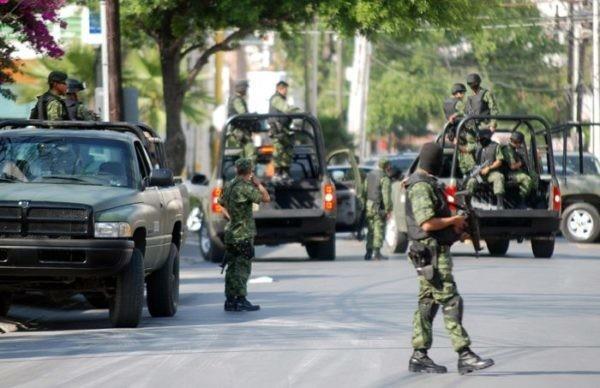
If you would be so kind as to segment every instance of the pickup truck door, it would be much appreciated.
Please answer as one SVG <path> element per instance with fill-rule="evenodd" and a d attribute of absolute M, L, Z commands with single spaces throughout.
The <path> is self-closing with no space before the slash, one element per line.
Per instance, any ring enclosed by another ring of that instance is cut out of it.
<path fill-rule="evenodd" d="M 351 151 L 347 149 L 343 149 L 332 152 L 328 155 L 327 162 L 330 176 L 336 187 L 337 214 L 336 227 L 336 231 L 340 232 L 345 231 L 356 231 L 359 226 L 364 208 L 362 198 L 362 180 L 356 159 Z"/>

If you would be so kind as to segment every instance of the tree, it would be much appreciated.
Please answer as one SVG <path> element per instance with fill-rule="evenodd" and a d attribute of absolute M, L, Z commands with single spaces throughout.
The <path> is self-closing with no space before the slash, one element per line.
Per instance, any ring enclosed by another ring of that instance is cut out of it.
<path fill-rule="evenodd" d="M 11 57 L 16 50 L 16 42 L 25 43 L 40 54 L 56 58 L 62 56 L 63 52 L 48 30 L 48 24 L 58 24 L 63 28 L 67 25 L 59 18 L 58 11 L 64 5 L 64 0 L 9 0 L 0 4 L 0 24 L 3 34 L 0 38 L 0 95 L 14 100 L 15 96 L 7 89 L 2 87 L 3 84 L 14 82 L 13 74 L 19 70 L 18 63 Z"/>
<path fill-rule="evenodd" d="M 214 53 L 233 49 L 239 39 L 256 30 L 272 30 L 289 33 L 295 27 L 311 21 L 315 15 L 319 15 L 325 24 L 350 34 L 357 32 L 375 36 L 380 33 L 408 33 L 425 24 L 437 26 L 450 26 L 459 22 L 468 22 L 473 10 L 479 8 L 479 0 L 456 0 L 444 2 L 433 0 L 394 1 L 378 0 L 282 0 L 274 2 L 259 0 L 234 0 L 208 1 L 178 0 L 131 0 L 122 3 L 121 16 L 125 22 L 123 26 L 130 37 L 143 41 L 143 34 L 149 36 L 158 47 L 160 55 L 167 130 L 167 152 L 173 169 L 177 173 L 183 170 L 185 158 L 185 139 L 181 124 L 181 115 L 184 97 L 191 90 L 195 79 Z M 192 60 L 189 72 L 184 78 L 180 77 L 181 64 L 188 59 Z M 221 41 L 213 42 L 210 38 L 217 31 L 227 31 Z"/>

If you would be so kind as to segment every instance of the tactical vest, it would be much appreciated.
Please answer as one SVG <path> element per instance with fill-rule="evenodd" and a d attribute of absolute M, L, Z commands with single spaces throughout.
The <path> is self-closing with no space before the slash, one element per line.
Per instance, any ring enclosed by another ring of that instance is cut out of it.
<path fill-rule="evenodd" d="M 235 115 L 239 113 L 235 110 L 234 103 L 237 99 L 241 100 L 242 103 L 244 108 L 244 112 L 242 113 L 247 113 L 248 111 L 247 105 L 245 100 L 241 97 L 237 95 L 233 96 L 229 99 L 227 109 L 228 114 L 227 112 L 228 117 L 234 116 Z"/>
<path fill-rule="evenodd" d="M 449 217 L 451 213 L 446 201 L 445 195 L 435 178 L 427 174 L 420 172 L 414 172 L 409 178 L 407 184 L 408 190 L 417 183 L 424 182 L 428 184 L 433 188 L 436 198 L 435 202 L 434 217 Z M 407 227 L 407 233 L 410 240 L 421 240 L 430 237 L 438 239 L 445 239 L 447 233 L 446 229 L 452 230 L 452 227 L 430 233 L 423 230 L 420 225 L 416 222 L 411 202 L 407 197 L 405 204 Z M 451 241 L 443 241 L 449 243 Z"/>
<path fill-rule="evenodd" d="M 457 113 L 456 104 L 457 106 L 458 101 L 459 100 L 452 97 L 448 97 L 444 102 L 444 106 L 443 107 L 446 119 L 449 120 L 451 116 Z"/>
<path fill-rule="evenodd" d="M 84 120 L 84 118 L 80 117 L 77 116 L 78 105 L 82 104 L 78 101 L 73 99 L 66 98 L 68 99 L 65 99 L 65 106 L 66 106 L 70 121 L 71 120 Z"/>
<path fill-rule="evenodd" d="M 516 162 L 522 162 L 522 167 L 517 171 L 520 171 L 528 173 L 528 172 L 532 171 L 530 164 L 529 159 L 523 147 L 519 147 L 517 148 L 513 148 L 516 158 Z"/>
<path fill-rule="evenodd" d="M 383 199 L 381 187 L 381 182 L 383 175 L 382 170 L 374 170 L 369 172 L 367 176 L 367 199 L 371 201 L 375 204 L 377 208 L 381 208 L 383 205 Z"/>
<path fill-rule="evenodd" d="M 55 100 L 59 101 L 63 107 L 63 117 L 59 118 L 62 120 L 70 120 L 70 119 L 67 107 L 64 101 L 59 97 L 53 94 L 49 91 L 36 98 L 38 99 L 36 104 L 30 113 L 30 119 L 48 120 L 47 107 L 50 101 Z"/>
<path fill-rule="evenodd" d="M 497 148 L 499 144 L 493 141 L 485 147 L 482 147 L 481 144 L 478 145 L 476 153 L 476 160 L 478 164 L 482 164 L 486 162 L 492 163 L 496 160 L 496 156 Z"/>
<path fill-rule="evenodd" d="M 490 115 L 491 112 L 488 103 L 484 99 L 485 94 L 489 91 L 486 89 L 481 89 L 474 95 L 468 96 L 465 112 L 469 115 Z"/>
<path fill-rule="evenodd" d="M 281 98 L 286 99 L 286 97 L 277 92 L 270 98 L 269 103 L 269 114 L 285 114 L 286 112 L 281 111 L 274 106 L 272 102 L 276 98 Z M 269 119 L 275 121 L 284 128 L 288 128 L 291 123 L 291 119 L 287 118 L 280 118 L 276 119 Z"/>

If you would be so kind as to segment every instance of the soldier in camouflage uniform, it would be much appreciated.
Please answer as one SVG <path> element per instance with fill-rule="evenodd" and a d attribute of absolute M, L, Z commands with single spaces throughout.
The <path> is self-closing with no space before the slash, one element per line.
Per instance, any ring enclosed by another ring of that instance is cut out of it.
<path fill-rule="evenodd" d="M 290 167 L 293 160 L 293 135 L 290 130 L 291 120 L 286 118 L 279 118 L 271 120 L 273 128 L 272 131 L 274 147 L 273 157 L 276 175 L 274 178 L 275 181 L 286 181 L 290 179 L 289 172 Z M 298 112 L 301 110 L 287 103 L 288 84 L 284 81 L 279 81 L 276 86 L 276 93 L 270 98 L 269 105 L 269 114 L 285 114 Z"/>
<path fill-rule="evenodd" d="M 504 209 L 505 177 L 502 171 L 504 164 L 504 155 L 501 148 L 498 143 L 492 140 L 492 131 L 488 129 L 481 129 L 478 133 L 478 138 L 479 144 L 476 153 L 476 161 L 477 165 L 481 165 L 485 163 L 490 163 L 481 170 L 480 174 L 484 182 L 486 182 L 492 185 L 493 193 L 496 197 L 497 209 Z M 478 184 L 477 180 L 474 176 L 466 182 L 466 189 L 471 193 L 475 193 Z"/>
<path fill-rule="evenodd" d="M 533 178 L 529 175 L 528 158 L 523 148 L 524 136 L 521 132 L 516 131 L 511 134 L 509 146 L 506 149 L 507 162 L 509 169 L 507 179 L 517 183 L 519 192 L 519 202 L 518 207 L 526 207 L 527 200 L 534 188 Z"/>
<path fill-rule="evenodd" d="M 462 128 L 458 142 L 459 142 L 458 148 L 459 152 L 458 157 L 459 168 L 464 176 L 475 167 L 475 163 L 474 154 L 477 146 L 476 135 L 472 127 L 468 126 Z M 452 96 L 446 99 L 444 103 L 444 111 L 447 121 L 454 123 L 449 129 L 455 133 L 458 122 L 465 114 L 465 105 L 463 100 L 465 95 L 466 89 L 465 85 L 458 83 L 453 85 L 451 90 Z"/>
<path fill-rule="evenodd" d="M 100 119 L 98 115 L 85 107 L 78 97 L 78 93 L 86 89 L 80 81 L 73 79 L 67 79 L 67 91 L 65 101 L 70 120 L 87 121 L 97 121 Z"/>
<path fill-rule="evenodd" d="M 253 142 L 252 133 L 249 129 L 232 124 L 232 128 L 227 140 L 227 147 L 238 148 L 242 149 L 241 157 L 249 158 L 255 163 L 256 155 L 256 151 Z M 245 99 L 247 94 L 249 84 L 247 80 L 240 80 L 235 83 L 235 94 L 231 96 L 228 102 L 228 118 L 236 115 L 248 113 L 247 103 Z"/>
<path fill-rule="evenodd" d="M 417 268 L 419 284 L 418 307 L 414 315 L 412 343 L 414 350 L 409 362 L 409 372 L 447 373 L 446 367 L 436 364 L 427 354 L 432 344 L 432 324 L 440 305 L 444 316 L 444 324 L 452 342 L 454 350 L 459 354 L 458 369 L 461 374 L 489 367 L 494 364 L 491 359 L 483 360 L 469 348 L 471 341 L 462 323 L 463 309 L 463 300 L 458 291 L 452 273 L 453 264 L 449 246 L 462 235 L 466 225 L 465 216 L 452 216 L 443 191 L 435 177 L 441 170 L 443 152 L 438 143 L 427 143 L 422 148 L 419 155 L 418 169 L 409 177 L 407 184 L 407 200 L 406 204 L 407 232 L 412 244 L 409 256 Z M 420 256 L 414 256 L 412 252 L 419 252 Z M 422 258 L 427 258 L 426 262 L 418 261 Z"/>
<path fill-rule="evenodd" d="M 37 102 L 30 114 L 30 119 L 51 120 L 51 121 L 62 120 L 68 120 L 70 119 L 67 108 L 63 99 L 67 91 L 67 74 L 59 71 L 52 71 L 48 76 L 48 80 L 49 90 L 42 95 L 37 97 Z"/>
<path fill-rule="evenodd" d="M 465 108 L 465 113 L 468 115 L 498 115 L 499 113 L 494 95 L 490 90 L 481 87 L 481 78 L 478 74 L 474 73 L 467 76 L 467 82 L 473 93 L 473 95 L 468 96 Z M 489 128 L 493 131 L 497 128 L 497 124 L 496 120 L 485 120 L 484 123 L 489 124 Z"/>
<path fill-rule="evenodd" d="M 380 158 L 379 163 L 379 169 L 369 172 L 366 178 L 364 197 L 366 198 L 366 220 L 367 228 L 365 260 L 385 260 L 388 258 L 381 254 L 385 231 L 385 224 L 388 216 L 392 211 L 391 188 L 391 180 L 390 176 L 393 170 L 391 164 L 387 158 Z"/>
<path fill-rule="evenodd" d="M 251 304 L 246 298 L 247 294 L 247 284 L 251 271 L 251 261 L 254 257 L 254 238 L 256 234 L 256 228 L 252 213 L 253 204 L 265 203 L 270 201 L 269 194 L 262 184 L 252 174 L 252 160 L 245 158 L 239 158 L 235 164 L 238 175 L 226 184 L 218 201 L 223 209 L 223 213 L 229 221 L 225 229 L 224 241 L 225 247 L 224 265 L 226 265 L 225 288 L 226 300 L 224 306 L 225 311 L 257 311 L 261 306 Z"/>

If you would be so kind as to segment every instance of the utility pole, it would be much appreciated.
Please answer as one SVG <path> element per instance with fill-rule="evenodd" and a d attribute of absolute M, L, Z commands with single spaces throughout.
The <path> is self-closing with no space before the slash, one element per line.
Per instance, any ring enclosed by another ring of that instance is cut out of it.
<path fill-rule="evenodd" d="M 106 1 L 102 0 L 100 2 L 101 33 L 102 32 L 101 54 L 102 84 L 101 82 L 102 90 L 102 101 L 101 116 L 103 121 L 109 121 L 109 107 L 108 80 L 109 76 L 108 63 L 108 55 L 107 28 Z"/>
<path fill-rule="evenodd" d="M 336 113 L 338 114 L 339 124 L 341 128 L 344 122 L 343 111 L 344 86 L 343 51 L 343 43 L 341 35 L 336 35 L 336 49 L 335 47 L 336 54 Z"/>
<path fill-rule="evenodd" d="M 313 19 L 312 29 L 309 34 L 310 38 L 310 60 L 309 81 L 308 110 L 315 118 L 317 115 L 318 87 L 318 62 L 319 40 L 318 21 L 316 17 Z"/>
<path fill-rule="evenodd" d="M 120 121 L 123 117 L 122 107 L 123 103 L 122 92 L 121 52 L 119 6 L 119 0 L 106 0 L 106 23 L 107 45 L 108 75 L 107 90 L 109 101 L 109 119 L 112 121 Z"/>
<path fill-rule="evenodd" d="M 355 39 L 351 83 L 349 108 L 348 111 L 348 132 L 357 136 L 359 150 L 361 160 L 366 159 L 369 151 L 367 145 L 366 123 L 368 91 L 370 70 L 371 52 L 371 45 L 365 36 L 356 36 Z"/>
<path fill-rule="evenodd" d="M 569 73 L 570 71 L 570 83 L 571 89 L 570 98 L 572 114 L 571 115 L 572 121 L 577 121 L 579 116 L 580 116 L 578 108 L 579 95 L 580 73 L 580 61 L 584 61 L 584 58 L 580 58 L 581 31 L 582 27 L 580 23 L 572 27 L 573 35 L 569 43 L 572 59 L 569 64 L 570 64 Z M 569 8 L 572 12 L 572 3 L 569 3 Z"/>
<path fill-rule="evenodd" d="M 223 83 L 222 74 L 223 70 L 224 54 L 222 51 L 218 51 L 215 55 L 215 88 L 214 95 L 216 104 L 219 105 L 224 102 L 223 93 Z M 215 43 L 221 43 L 223 40 L 223 31 L 217 31 L 215 35 Z"/>
<path fill-rule="evenodd" d="M 593 95 L 593 112 L 592 121 L 596 123 L 600 121 L 600 49 L 599 24 L 600 0 L 593 0 L 593 29 L 592 33 L 593 39 L 593 75 L 592 79 Z M 591 137 L 591 152 L 598 157 L 600 157 L 600 134 L 594 130 L 590 130 Z"/>

